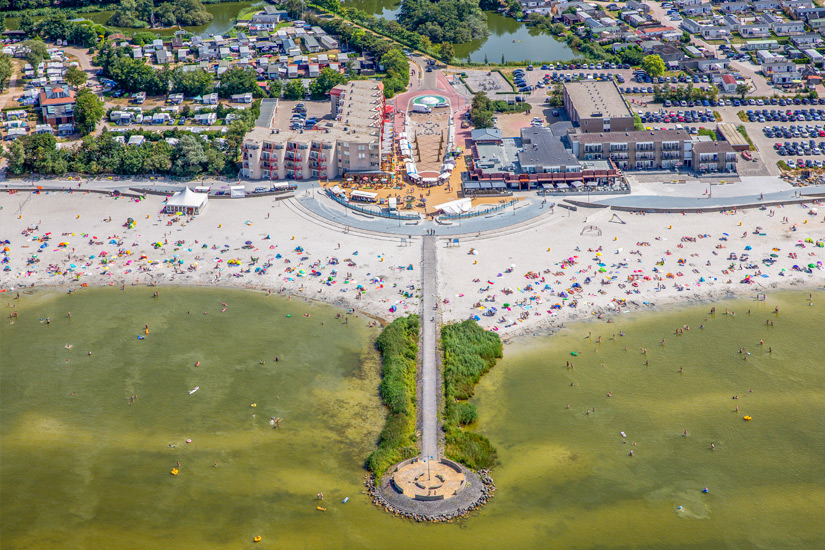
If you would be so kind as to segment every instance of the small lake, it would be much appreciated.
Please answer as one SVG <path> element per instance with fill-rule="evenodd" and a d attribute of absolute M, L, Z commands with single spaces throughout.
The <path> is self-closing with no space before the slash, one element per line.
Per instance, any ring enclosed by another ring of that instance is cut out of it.
<path fill-rule="evenodd" d="M 520 61 L 524 60 L 539 61 L 565 61 L 579 57 L 565 42 L 556 40 L 553 36 L 544 33 L 535 28 L 519 22 L 512 18 L 493 12 L 486 12 L 490 34 L 484 39 L 455 45 L 456 58 L 476 62 L 483 62 L 486 56 L 489 62 L 500 63 L 503 54 L 506 61 Z"/>

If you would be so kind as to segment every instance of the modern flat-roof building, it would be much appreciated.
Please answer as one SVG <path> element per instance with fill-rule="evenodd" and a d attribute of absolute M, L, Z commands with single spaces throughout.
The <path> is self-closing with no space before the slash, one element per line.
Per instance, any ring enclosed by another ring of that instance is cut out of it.
<path fill-rule="evenodd" d="M 735 172 L 737 159 L 735 150 L 729 142 L 703 141 L 694 141 L 685 130 L 669 129 L 668 130 L 619 132 L 592 134 L 572 134 L 567 137 L 571 143 L 573 154 L 581 161 L 610 159 L 622 170 L 663 170 L 687 168 L 697 172 Z"/>
<path fill-rule="evenodd" d="M 506 137 L 496 140 L 487 134 L 477 133 L 478 141 L 474 141 L 472 162 L 468 169 L 470 181 L 499 183 L 503 182 L 508 188 L 521 190 L 542 187 L 555 187 L 563 189 L 573 186 L 586 184 L 599 185 L 615 185 L 621 181 L 621 176 L 613 163 L 608 160 L 581 162 L 563 145 L 562 137 L 551 128 L 537 128 L 529 127 L 521 129 L 519 137 Z"/>
<path fill-rule="evenodd" d="M 242 176 L 253 179 L 292 179 L 296 180 L 321 179 L 344 176 L 348 173 L 373 172 L 381 170 L 382 153 L 381 148 L 383 126 L 385 115 L 385 104 L 382 83 L 374 80 L 350 81 L 335 87 L 330 91 L 331 107 L 331 119 L 321 119 L 312 130 L 281 130 L 273 127 L 276 118 L 277 102 L 269 103 L 263 108 L 255 127 L 244 137 Z"/>
<path fill-rule="evenodd" d="M 578 160 L 599 160 L 610 159 L 620 168 L 624 170 L 669 169 L 692 166 L 692 151 L 693 143 L 687 131 L 676 129 L 672 130 L 642 131 L 577 134 L 569 135 L 573 153 Z"/>
<path fill-rule="evenodd" d="M 586 133 L 596 132 L 629 131 L 634 129 L 634 119 L 614 81 L 581 81 L 565 83 L 563 97 L 564 107 L 571 121 L 579 126 L 581 132 Z"/>

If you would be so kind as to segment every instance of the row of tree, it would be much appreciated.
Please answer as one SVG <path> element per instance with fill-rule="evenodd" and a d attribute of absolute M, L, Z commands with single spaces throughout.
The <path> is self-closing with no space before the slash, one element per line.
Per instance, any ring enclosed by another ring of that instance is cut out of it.
<path fill-rule="evenodd" d="M 19 28 L 29 38 L 40 38 L 52 40 L 60 39 L 81 47 L 92 47 L 100 37 L 106 33 L 106 28 L 101 25 L 97 25 L 89 21 L 70 21 L 65 12 L 52 12 L 37 23 L 29 12 L 25 12 L 21 18 Z M 5 27 L 4 21 L 0 21 L 0 27 Z"/>
<path fill-rule="evenodd" d="M 143 28 L 152 26 L 153 22 L 158 25 L 167 27 L 176 25 L 193 26 L 206 24 L 213 19 L 213 15 L 208 12 L 200 0 L 174 0 L 162 2 L 155 6 L 153 0 L 121 0 L 117 9 L 106 24 L 121 27 Z"/>

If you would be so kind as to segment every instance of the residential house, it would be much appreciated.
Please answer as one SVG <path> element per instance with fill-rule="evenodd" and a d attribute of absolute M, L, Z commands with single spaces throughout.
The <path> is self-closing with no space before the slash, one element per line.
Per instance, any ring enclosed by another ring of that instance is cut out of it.
<path fill-rule="evenodd" d="M 303 45 L 306 50 L 310 53 L 318 53 L 321 48 L 319 42 L 312 36 L 307 35 L 303 39 Z"/>
<path fill-rule="evenodd" d="M 725 1 L 717 6 L 722 13 L 740 13 L 748 11 L 751 7 L 748 1 L 741 0 Z"/>
<path fill-rule="evenodd" d="M 625 4 L 626 8 L 634 10 L 644 14 L 649 14 L 651 10 L 650 6 L 643 2 L 636 0 L 628 0 Z"/>
<path fill-rule="evenodd" d="M 194 119 L 197 124 L 208 125 L 210 126 L 215 124 L 217 120 L 217 114 L 213 112 L 208 113 L 199 113 L 195 114 Z"/>
<path fill-rule="evenodd" d="M 39 101 L 43 122 L 53 125 L 57 125 L 65 123 L 74 124 L 75 91 L 63 86 L 46 86 L 43 91 L 39 94 Z"/>
<path fill-rule="evenodd" d="M 128 125 L 132 123 L 135 117 L 135 113 L 128 111 L 111 111 L 109 115 L 109 121 L 115 124 L 120 125 Z"/>
<path fill-rule="evenodd" d="M 132 49 L 132 55 L 134 59 L 142 59 L 143 57 L 143 51 L 141 47 L 142 46 L 133 46 Z"/>
<path fill-rule="evenodd" d="M 791 43 L 800 48 L 820 47 L 823 43 L 823 39 L 821 35 L 817 33 L 807 33 L 805 34 L 797 35 L 790 38 Z"/>
<path fill-rule="evenodd" d="M 681 9 L 681 13 L 688 17 L 692 17 L 704 15 L 708 15 L 712 13 L 712 4 L 709 2 L 694 1 L 688 0 Z"/>
<path fill-rule="evenodd" d="M 235 94 L 230 97 L 230 101 L 233 103 L 252 103 L 253 96 L 252 93 L 245 93 L 241 94 Z"/>
<path fill-rule="evenodd" d="M 708 22 L 692 20 L 694 19 L 684 18 L 680 25 L 684 30 L 691 34 L 698 35 L 707 40 L 717 40 L 729 38 L 731 34 L 729 29 L 724 27 L 715 25 Z"/>
<path fill-rule="evenodd" d="M 751 4 L 752 8 L 755 12 L 760 12 L 770 10 L 777 10 L 780 8 L 780 4 L 779 0 L 752 0 Z"/>
<path fill-rule="evenodd" d="M 209 94 L 205 94 L 202 99 L 202 103 L 208 105 L 216 105 L 218 102 L 218 94 L 216 93 L 211 93 Z"/>
<path fill-rule="evenodd" d="M 801 80 L 802 75 L 798 65 L 791 61 L 781 59 L 762 64 L 761 69 L 764 75 L 774 84 L 791 84 L 795 80 Z"/>
<path fill-rule="evenodd" d="M 157 125 L 165 124 L 172 119 L 171 115 L 167 112 L 160 112 L 152 115 L 151 122 L 152 124 Z"/>
<path fill-rule="evenodd" d="M 35 127 L 35 133 L 38 134 L 54 134 L 54 130 L 52 126 L 48 124 L 37 124 Z"/>
<path fill-rule="evenodd" d="M 817 65 L 822 65 L 823 61 L 825 58 L 822 54 L 818 52 L 814 49 L 807 49 L 802 53 L 811 60 L 812 64 Z"/>
<path fill-rule="evenodd" d="M 178 105 L 182 103 L 184 99 L 184 93 L 170 93 L 167 98 L 167 103 L 174 105 Z"/>
<path fill-rule="evenodd" d="M 651 53 L 659 56 L 666 64 L 677 63 L 686 57 L 682 50 L 670 44 L 657 44 L 650 49 Z"/>
<path fill-rule="evenodd" d="M 132 135 L 129 139 L 127 145 L 132 146 L 138 146 L 142 145 L 145 141 L 145 137 L 142 135 Z"/>
<path fill-rule="evenodd" d="M 741 45 L 740 48 L 743 51 L 775 50 L 779 48 L 779 43 L 775 40 L 751 40 L 753 41 L 748 41 Z"/>
<path fill-rule="evenodd" d="M 328 35 L 323 35 L 318 38 L 321 45 L 326 49 L 338 49 L 339 47 L 338 41 Z"/>
<path fill-rule="evenodd" d="M 275 6 L 265 5 L 263 11 L 253 14 L 250 24 L 253 26 L 260 28 L 275 28 L 280 21 L 288 17 L 286 10 L 278 10 Z"/>
<path fill-rule="evenodd" d="M 787 36 L 793 34 L 802 34 L 805 30 L 805 23 L 802 21 L 789 21 L 779 17 L 770 12 L 766 12 L 759 15 L 759 19 L 763 22 L 768 24 L 774 33 L 780 36 Z"/>

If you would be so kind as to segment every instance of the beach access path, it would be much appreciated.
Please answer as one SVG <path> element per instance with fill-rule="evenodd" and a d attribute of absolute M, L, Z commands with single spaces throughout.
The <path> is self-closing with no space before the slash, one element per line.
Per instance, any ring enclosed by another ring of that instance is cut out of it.
<path fill-rule="evenodd" d="M 422 416 L 421 444 L 422 458 L 427 459 L 438 459 L 438 397 L 439 393 L 436 356 L 437 324 L 436 310 L 438 283 L 437 285 L 436 250 L 437 238 L 431 235 L 423 237 L 422 266 L 422 299 L 421 330 L 422 334 L 421 349 L 421 390 L 418 401 Z"/>

